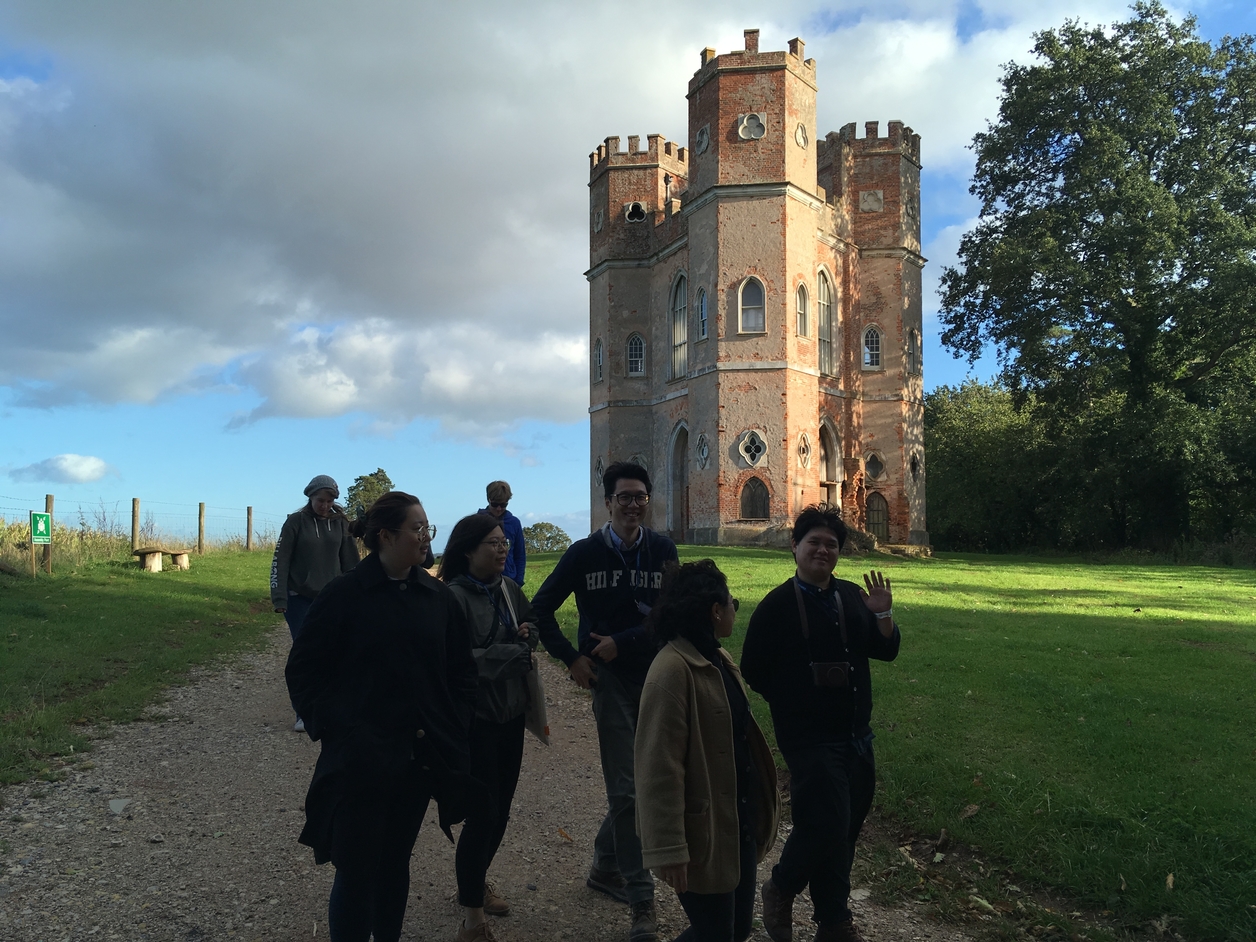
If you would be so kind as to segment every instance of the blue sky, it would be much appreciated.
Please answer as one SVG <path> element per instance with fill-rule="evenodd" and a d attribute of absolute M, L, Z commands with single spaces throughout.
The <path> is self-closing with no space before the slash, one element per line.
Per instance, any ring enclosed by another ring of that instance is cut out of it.
<path fill-rule="evenodd" d="M 972 135 L 995 115 L 1001 63 L 1027 60 L 1032 32 L 1073 17 L 1100 24 L 1129 16 L 1125 4 L 1100 2 L 808 3 L 571 4 L 266 3 L 243 14 L 230 4 L 123 2 L 96 5 L 16 0 L 0 9 L 0 423 L 0 515 L 56 493 L 59 510 L 81 504 L 128 509 L 134 495 L 173 520 L 208 502 L 226 527 L 238 507 L 278 516 L 298 506 L 309 477 L 328 472 L 342 484 L 379 467 L 421 497 L 442 529 L 483 503 L 483 483 L 502 476 L 515 488 L 512 509 L 526 521 L 552 520 L 576 536 L 586 529 L 587 155 L 605 136 L 653 133 L 685 140 L 685 88 L 702 48 L 740 49 L 742 28 L 761 28 L 761 48 L 776 49 L 800 35 L 819 64 L 819 133 L 853 121 L 902 119 L 922 135 L 927 384 L 957 383 L 971 372 L 938 345 L 934 286 L 977 207 L 967 192 Z M 1248 4 L 1215 2 L 1193 7 L 1205 37 L 1256 31 L 1256 15 Z M 986 378 L 995 365 L 983 360 L 970 374 Z"/>

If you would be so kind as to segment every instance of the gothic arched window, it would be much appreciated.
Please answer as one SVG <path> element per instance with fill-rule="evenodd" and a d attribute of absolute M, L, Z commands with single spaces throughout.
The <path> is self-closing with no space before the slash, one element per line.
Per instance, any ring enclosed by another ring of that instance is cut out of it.
<path fill-rule="evenodd" d="M 806 287 L 800 284 L 797 289 L 796 296 L 797 326 L 797 332 L 799 336 L 808 336 L 810 331 L 808 298 Z"/>
<path fill-rule="evenodd" d="M 819 369 L 822 375 L 832 376 L 837 374 L 837 361 L 834 337 L 832 294 L 827 276 L 821 271 L 818 282 L 817 312 L 819 351 Z"/>
<path fill-rule="evenodd" d="M 598 338 L 595 342 L 593 350 L 592 363 L 593 383 L 599 383 L 603 381 L 603 365 L 604 364 L 602 339 Z"/>
<path fill-rule="evenodd" d="M 768 489 L 761 479 L 757 477 L 750 477 L 743 486 L 740 497 L 740 514 L 742 519 L 753 520 L 767 520 L 770 515 L 770 502 Z"/>
<path fill-rule="evenodd" d="M 708 336 L 707 297 L 704 289 L 699 289 L 696 301 L 698 324 L 698 340 L 705 340 Z"/>
<path fill-rule="evenodd" d="M 672 292 L 671 305 L 671 333 L 672 347 L 671 380 L 682 379 L 687 374 L 687 338 L 688 334 L 687 313 L 687 279 L 682 275 L 677 280 Z"/>
<path fill-rule="evenodd" d="M 914 330 L 908 331 L 906 356 L 907 362 L 907 370 L 910 375 L 918 375 L 921 371 L 921 347 L 920 334 Z"/>
<path fill-rule="evenodd" d="M 888 543 L 889 539 L 888 518 L 888 505 L 884 497 L 878 493 L 869 493 L 866 499 L 866 521 L 868 532 L 872 533 L 881 543 Z"/>
<path fill-rule="evenodd" d="M 863 337 L 863 368 L 873 370 L 882 368 L 882 336 L 880 330 L 875 327 L 870 327 L 865 330 Z"/>
<path fill-rule="evenodd" d="M 627 372 L 629 376 L 644 376 L 646 371 L 645 362 L 645 341 L 639 334 L 633 334 L 629 339 L 627 345 Z"/>
<path fill-rule="evenodd" d="M 739 296 L 740 308 L 739 333 L 761 333 L 766 331 L 765 308 L 765 294 L 763 285 L 756 277 L 746 278 L 741 287 Z"/>

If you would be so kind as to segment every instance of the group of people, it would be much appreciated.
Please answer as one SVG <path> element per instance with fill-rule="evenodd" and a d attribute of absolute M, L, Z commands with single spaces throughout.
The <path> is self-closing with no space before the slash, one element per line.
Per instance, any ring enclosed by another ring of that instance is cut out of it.
<path fill-rule="evenodd" d="M 407 903 L 410 855 L 432 798 L 445 834 L 462 821 L 455 857 L 459 901 L 464 911 L 458 942 L 495 939 L 488 917 L 507 915 L 510 905 L 486 879 L 504 836 L 520 771 L 537 644 L 566 664 L 572 681 L 591 692 L 607 800 L 585 884 L 629 906 L 628 942 L 656 942 L 655 875 L 674 889 L 691 925 L 678 937 L 686 942 L 741 942 L 751 933 L 758 867 L 775 840 L 781 808 L 773 754 L 750 709 L 743 681 L 769 701 L 779 751 L 790 769 L 793 829 L 761 890 L 763 923 L 773 942 L 793 942 L 793 898 L 809 886 L 820 942 L 861 940 L 847 904 L 855 842 L 871 803 L 874 781 L 869 658 L 893 660 L 900 646 L 889 580 L 872 571 L 861 586 L 832 578 L 847 532 L 839 513 L 823 504 L 808 508 L 796 519 L 791 537 L 798 571 L 759 603 L 748 623 L 739 667 L 720 642 L 732 635 L 739 603 L 711 559 L 680 565 L 674 542 L 645 526 L 652 486 L 647 470 L 637 464 L 617 461 L 603 475 L 607 523 L 569 548 L 529 602 L 522 590 L 525 562 L 519 523 L 505 508 L 512 494 L 504 481 L 488 485 L 489 506 L 457 522 L 432 577 L 431 527 L 419 499 L 397 490 L 381 496 L 358 520 L 349 521 L 335 503 L 339 491 L 331 477 L 317 476 L 305 491 L 310 503 L 285 523 L 272 572 L 272 597 L 294 634 L 285 676 L 300 728 L 321 745 L 300 840 L 337 869 L 328 908 L 332 942 L 398 940 Z M 574 594 L 579 617 L 574 645 L 558 626 L 557 611 Z M 355 538 L 370 552 L 359 562 Z"/>

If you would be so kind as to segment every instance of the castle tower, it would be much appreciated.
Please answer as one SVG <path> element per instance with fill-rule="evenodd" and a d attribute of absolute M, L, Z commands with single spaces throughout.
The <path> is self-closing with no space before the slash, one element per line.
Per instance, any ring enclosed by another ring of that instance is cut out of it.
<path fill-rule="evenodd" d="M 707 48 L 689 85 L 688 148 L 650 134 L 646 150 L 631 136 L 625 153 L 612 136 L 591 155 L 590 317 L 591 343 L 591 525 L 605 521 L 600 472 L 613 461 L 634 458 L 648 467 L 655 484 L 650 524 L 687 543 L 758 542 L 819 499 L 841 504 L 846 521 L 877 533 L 884 543 L 926 543 L 920 362 L 919 137 L 896 121 L 881 139 L 873 122 L 858 140 L 852 124 L 818 142 L 815 131 L 816 65 L 796 38 L 786 51 L 759 53 L 757 30 L 746 30 L 744 49 L 720 55 Z"/>

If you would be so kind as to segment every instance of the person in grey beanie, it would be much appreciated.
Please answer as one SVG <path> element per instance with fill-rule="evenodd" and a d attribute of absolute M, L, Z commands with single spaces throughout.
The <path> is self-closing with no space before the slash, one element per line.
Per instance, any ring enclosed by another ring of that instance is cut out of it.
<path fill-rule="evenodd" d="M 328 475 L 316 475 L 305 488 L 306 505 L 286 518 L 275 548 L 271 571 L 271 598 L 275 611 L 283 613 L 293 640 L 297 638 L 311 604 L 322 588 L 334 578 L 354 568 L 359 563 L 359 553 L 343 509 L 336 502 L 340 492 L 336 481 Z M 294 731 L 304 731 L 304 724 L 298 716 Z"/>

